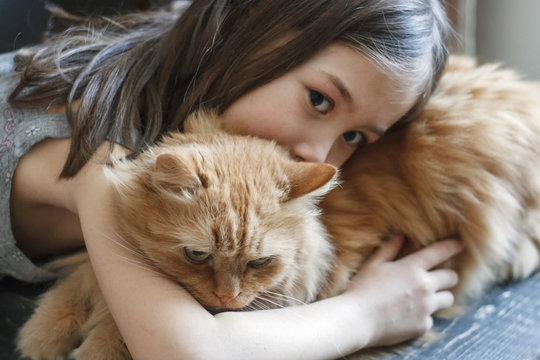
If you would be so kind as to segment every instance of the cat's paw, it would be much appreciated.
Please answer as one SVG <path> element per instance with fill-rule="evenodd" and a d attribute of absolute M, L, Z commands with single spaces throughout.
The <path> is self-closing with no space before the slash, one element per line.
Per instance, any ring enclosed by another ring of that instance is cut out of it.
<path fill-rule="evenodd" d="M 131 360 L 132 358 L 111 316 L 108 316 L 92 324 L 90 331 L 86 334 L 84 339 L 79 347 L 70 352 L 68 359 L 73 360 Z"/>
<path fill-rule="evenodd" d="M 109 344 L 103 347 L 94 347 L 95 343 L 92 341 L 88 342 L 83 342 L 80 347 L 77 348 L 70 352 L 67 357 L 68 360 L 130 360 L 132 359 L 124 344 Z"/>
<path fill-rule="evenodd" d="M 45 360 L 58 360 L 63 359 L 65 355 L 77 345 L 77 338 L 70 334 L 59 333 L 53 328 L 45 328 L 41 326 L 38 321 L 29 320 L 23 327 L 19 333 L 17 341 L 17 347 L 22 358 Z"/>
<path fill-rule="evenodd" d="M 35 312 L 20 330 L 17 339 L 17 345 L 18 349 L 23 356 L 31 359 L 50 360 L 62 359 L 71 351 L 78 346 L 81 340 L 80 327 L 81 322 L 86 316 L 84 312 L 70 307 L 66 305 L 54 306 L 57 303 L 45 302 L 38 306 Z"/>

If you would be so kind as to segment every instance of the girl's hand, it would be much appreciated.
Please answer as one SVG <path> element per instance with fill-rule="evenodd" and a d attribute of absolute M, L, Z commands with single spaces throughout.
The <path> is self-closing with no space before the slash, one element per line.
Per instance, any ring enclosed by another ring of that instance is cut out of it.
<path fill-rule="evenodd" d="M 451 306 L 454 301 L 453 294 L 447 290 L 457 284 L 458 277 L 455 271 L 448 269 L 442 269 L 430 270 L 460 252 L 463 247 L 459 240 L 446 240 L 438 242 L 423 249 L 398 260 L 393 261 L 398 254 L 403 244 L 403 236 L 395 236 L 380 247 L 353 278 L 350 286 L 346 293 L 361 297 L 361 306 L 368 306 L 366 323 L 358 325 L 372 330 L 368 341 L 368 346 L 390 345 L 419 336 L 431 329 L 433 322 L 431 315 L 437 311 Z"/>

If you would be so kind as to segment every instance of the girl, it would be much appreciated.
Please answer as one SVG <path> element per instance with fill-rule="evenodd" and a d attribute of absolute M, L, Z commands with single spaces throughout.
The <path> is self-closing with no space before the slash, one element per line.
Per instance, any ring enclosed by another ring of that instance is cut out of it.
<path fill-rule="evenodd" d="M 454 303 L 449 289 L 458 281 L 455 273 L 449 270 L 429 270 L 460 251 L 459 241 L 444 241 L 395 262 L 403 241 L 397 236 L 380 249 L 354 278 L 349 289 L 341 296 L 296 308 L 294 317 L 286 310 L 211 315 L 180 286 L 121 260 L 132 257 L 109 240 L 115 233 L 108 188 L 99 164 L 113 150 L 133 156 L 168 130 L 180 128 L 187 114 L 201 107 L 216 108 L 228 125 L 244 133 L 272 139 L 289 148 L 292 156 L 301 161 L 324 161 L 340 167 L 355 150 L 380 138 L 395 122 L 403 121 L 427 99 L 443 68 L 447 54 L 445 42 L 449 29 L 440 3 L 434 0 L 296 0 L 226 1 L 196 0 L 180 14 L 160 12 L 126 16 L 108 20 L 93 20 L 15 58 L 20 75 L 7 68 L 2 75 L 2 96 L 9 94 L 11 108 L 4 104 L 4 142 L 1 154 L 2 168 L 6 170 L 2 204 L 11 216 L 3 219 L 1 272 L 21 279 L 35 282 L 51 276 L 31 261 L 86 245 L 105 298 L 134 359 L 213 358 L 333 358 L 370 346 L 391 344 L 420 335 L 432 326 L 431 314 Z"/>

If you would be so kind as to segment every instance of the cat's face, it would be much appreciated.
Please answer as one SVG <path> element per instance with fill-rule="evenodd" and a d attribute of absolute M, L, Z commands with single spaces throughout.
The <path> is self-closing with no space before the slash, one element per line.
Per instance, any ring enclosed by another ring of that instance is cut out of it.
<path fill-rule="evenodd" d="M 251 303 L 253 299 L 263 291 L 278 288 L 283 279 L 292 275 L 303 240 L 299 215 L 291 213 L 286 203 L 281 203 L 277 189 L 268 189 L 266 194 L 248 195 L 244 197 L 235 194 L 240 191 L 251 192 L 263 190 L 249 187 L 240 189 L 228 184 L 194 191 L 191 200 L 182 204 L 164 203 L 156 218 L 151 220 L 148 225 L 152 233 L 161 233 L 160 243 L 153 243 L 145 249 L 161 270 L 183 285 L 205 306 L 215 308 L 240 309 Z"/>
<path fill-rule="evenodd" d="M 130 175 L 117 183 L 120 220 L 125 234 L 144 256 L 150 260 L 153 267 L 180 283 L 206 307 L 222 309 L 241 309 L 251 304 L 255 308 L 259 302 L 253 300 L 267 291 L 278 292 L 284 288 L 297 286 L 297 278 L 307 276 L 303 271 L 310 266 L 304 264 L 310 256 L 316 261 L 324 262 L 331 251 L 324 245 L 309 243 L 326 241 L 323 233 L 316 240 L 312 234 L 318 223 L 315 196 L 309 195 L 326 186 L 334 177 L 336 170 L 328 164 L 297 163 L 289 159 L 286 153 L 267 141 L 239 136 L 217 137 L 218 141 L 204 140 L 200 144 L 176 145 L 184 135 L 179 135 L 178 139 L 171 138 L 154 153 L 141 156 L 133 166 L 119 171 Z M 276 295 L 270 293 L 267 299 Z"/>

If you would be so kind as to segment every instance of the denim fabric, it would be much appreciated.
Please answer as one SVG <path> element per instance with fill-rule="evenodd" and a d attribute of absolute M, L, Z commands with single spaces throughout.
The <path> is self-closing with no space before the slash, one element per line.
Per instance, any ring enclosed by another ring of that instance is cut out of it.
<path fill-rule="evenodd" d="M 471 305 L 468 311 L 461 316 L 453 319 L 435 319 L 435 330 L 440 334 L 440 339 L 432 342 L 417 341 L 408 348 L 400 355 L 390 356 L 391 360 L 415 360 L 419 359 L 448 360 L 540 360 L 540 272 L 525 280 L 497 287 Z"/>

